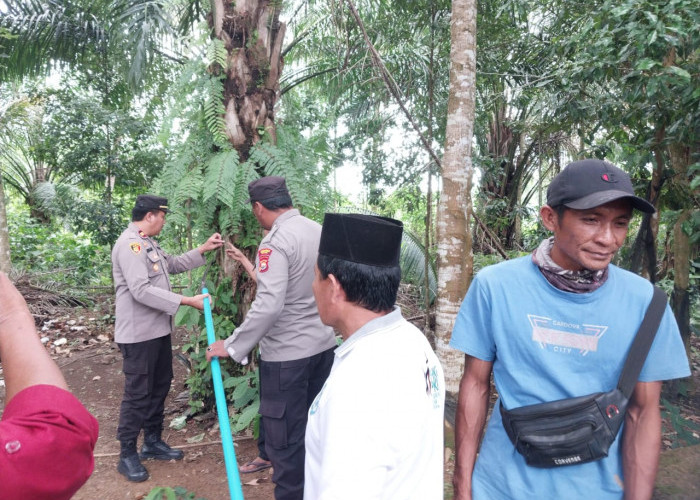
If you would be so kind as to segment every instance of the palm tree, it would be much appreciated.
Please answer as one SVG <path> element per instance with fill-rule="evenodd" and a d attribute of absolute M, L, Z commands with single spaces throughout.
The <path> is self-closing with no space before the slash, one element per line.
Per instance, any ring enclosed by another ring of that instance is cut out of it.
<path fill-rule="evenodd" d="M 50 218 L 42 205 L 42 186 L 52 184 L 56 179 L 53 159 L 43 142 L 43 108 L 40 102 L 32 102 L 29 98 L 21 97 L 11 101 L 4 107 L 0 127 L 0 170 L 5 184 L 15 190 L 30 208 L 33 217 L 45 222 Z"/>
<path fill-rule="evenodd" d="M 157 56 L 164 54 L 169 40 L 174 40 L 170 19 L 165 3 L 146 0 L 91 1 L 75 0 L 6 0 L 5 8 L 0 14 L 0 26 L 9 33 L 0 42 L 0 52 L 4 57 L 4 63 L 0 68 L 0 80 L 48 74 L 55 69 L 118 73 L 136 89 L 142 84 Z"/>

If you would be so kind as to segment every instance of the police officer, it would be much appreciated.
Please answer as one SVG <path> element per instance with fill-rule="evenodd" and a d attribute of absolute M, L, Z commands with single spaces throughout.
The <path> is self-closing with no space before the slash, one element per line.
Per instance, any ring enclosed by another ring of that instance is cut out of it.
<path fill-rule="evenodd" d="M 207 358 L 229 356 L 238 362 L 246 362 L 247 356 L 256 344 L 260 343 L 260 371 L 261 397 L 260 410 L 265 436 L 265 448 L 274 468 L 275 500 L 302 500 L 304 487 L 304 441 L 308 408 L 328 376 L 333 360 L 333 353 L 336 343 L 332 329 L 322 324 L 311 288 L 321 232 L 321 225 L 304 217 L 294 208 L 283 177 L 265 177 L 252 182 L 248 186 L 253 213 L 263 228 L 270 231 L 259 244 L 256 260 L 257 291 L 256 296 L 244 321 L 227 339 L 215 342 L 208 348 Z"/>
<path fill-rule="evenodd" d="M 112 254 L 113 272 L 116 296 L 115 340 L 123 356 L 123 370 L 125 377 L 125 389 L 121 406 L 117 434 L 121 447 L 118 471 L 130 481 L 139 482 L 148 479 L 149 474 L 138 458 L 151 458 L 163 460 L 182 459 L 184 452 L 170 448 L 161 438 L 164 406 L 173 375 L 172 366 L 171 333 L 173 329 L 173 316 L 181 304 L 203 310 L 203 298 L 209 295 L 183 296 L 172 292 L 168 274 L 183 272 L 205 264 L 204 253 L 224 245 L 220 234 L 214 233 L 204 244 L 180 256 L 171 256 L 165 253 L 154 239 L 163 228 L 168 207 L 166 198 L 150 195 L 138 195 L 132 212 L 132 221 L 115 243 Z M 136 450 L 136 442 L 142 427 L 145 431 L 140 457 Z"/>

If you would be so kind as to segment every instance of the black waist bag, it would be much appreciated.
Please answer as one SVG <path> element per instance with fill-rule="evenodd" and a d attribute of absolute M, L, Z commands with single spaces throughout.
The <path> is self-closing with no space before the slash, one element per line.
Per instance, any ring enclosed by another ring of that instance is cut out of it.
<path fill-rule="evenodd" d="M 664 312 L 666 304 L 666 294 L 660 289 L 654 286 L 654 294 L 628 354 L 615 390 L 506 410 L 501 403 L 500 408 L 504 429 L 516 449 L 525 459 L 529 466 L 547 468 L 591 462 L 607 456 L 610 446 L 614 441 L 624 420 L 628 402 Z"/>

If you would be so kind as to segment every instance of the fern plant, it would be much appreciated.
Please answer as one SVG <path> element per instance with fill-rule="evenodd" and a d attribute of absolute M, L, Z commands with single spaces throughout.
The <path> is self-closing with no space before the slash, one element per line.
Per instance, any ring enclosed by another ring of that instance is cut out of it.
<path fill-rule="evenodd" d="M 314 219 L 320 221 L 330 198 L 325 190 L 325 177 L 318 172 L 318 162 L 302 134 L 280 127 L 272 133 L 257 134 L 263 138 L 248 146 L 244 156 L 232 147 L 227 136 L 224 118 L 223 98 L 227 59 L 226 49 L 220 40 L 206 41 L 201 47 L 202 60 L 193 59 L 183 67 L 181 77 L 176 79 L 169 96 L 174 114 L 165 120 L 160 140 L 170 151 L 171 160 L 167 162 L 153 189 L 169 198 L 170 210 L 166 231 L 181 241 L 201 241 L 215 231 L 244 248 L 256 245 L 259 240 L 259 227 L 250 214 L 247 185 L 261 176 L 277 175 L 285 177 L 295 206 Z M 202 316 L 195 310 L 183 308 L 176 317 L 176 323 L 192 331 L 190 340 L 183 348 L 193 364 L 188 383 L 191 412 L 209 411 L 214 403 L 210 366 L 204 355 L 207 342 Z M 232 416 L 232 430 L 237 432 L 255 423 L 259 402 L 256 372 L 245 369 L 236 364 L 224 363 L 222 373 Z M 213 319 L 218 338 L 226 338 L 242 319 L 239 314 L 240 284 L 223 275 L 223 251 L 210 272 L 208 287 L 215 299 Z M 185 293 L 194 294 L 197 287 L 192 287 Z"/>

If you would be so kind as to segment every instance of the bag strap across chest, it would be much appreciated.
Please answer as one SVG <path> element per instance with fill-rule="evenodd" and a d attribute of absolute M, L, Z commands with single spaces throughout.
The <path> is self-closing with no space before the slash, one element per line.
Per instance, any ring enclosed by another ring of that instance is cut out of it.
<path fill-rule="evenodd" d="M 628 353 L 622 372 L 618 380 L 617 388 L 629 399 L 638 380 L 639 375 L 659 326 L 665 310 L 667 297 L 665 293 L 662 289 L 655 285 L 652 298 L 638 331 Z"/>

